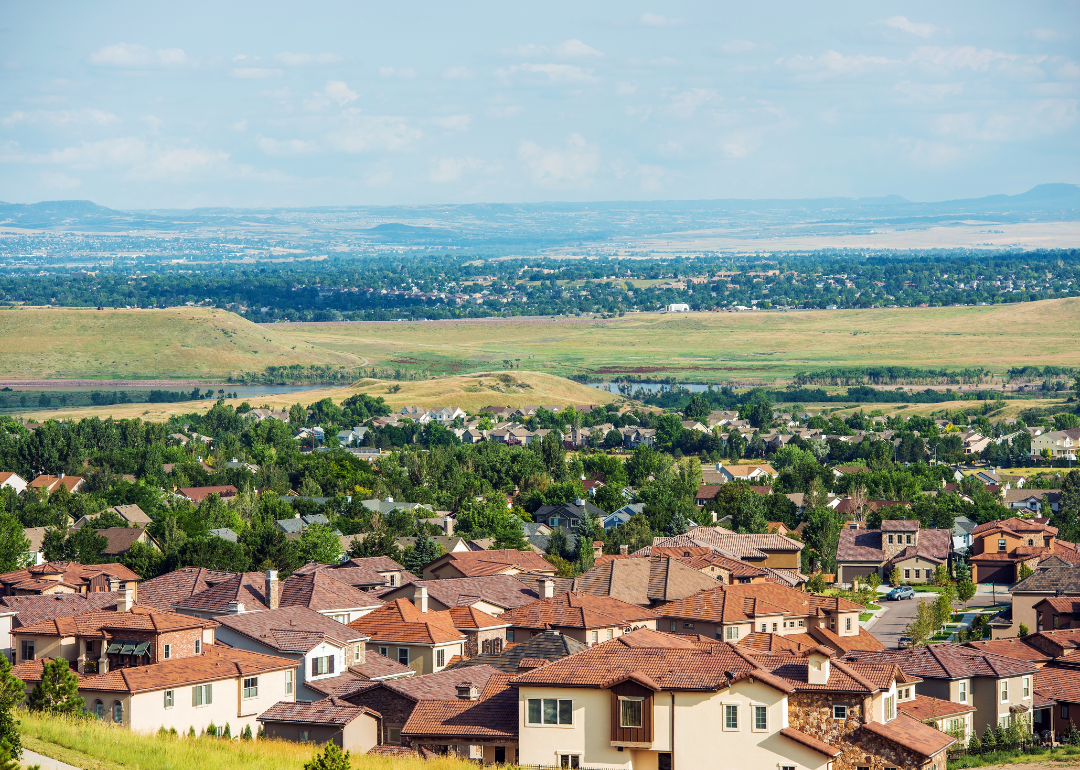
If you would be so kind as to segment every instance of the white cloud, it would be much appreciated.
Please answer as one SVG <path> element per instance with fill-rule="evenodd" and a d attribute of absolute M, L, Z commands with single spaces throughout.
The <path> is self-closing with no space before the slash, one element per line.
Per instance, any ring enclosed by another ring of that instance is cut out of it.
<path fill-rule="evenodd" d="M 280 77 L 284 74 L 283 70 L 279 69 L 248 67 L 234 68 L 231 73 L 232 77 L 239 79 L 262 79 L 276 77 Z"/>
<path fill-rule="evenodd" d="M 685 23 L 685 20 L 681 18 L 670 18 L 657 14 L 646 12 L 639 19 L 639 23 L 645 26 L 662 27 L 679 25 Z"/>
<path fill-rule="evenodd" d="M 244 132 L 247 130 L 248 124 L 245 118 L 230 125 L 229 128 L 234 131 L 239 132 Z"/>
<path fill-rule="evenodd" d="M 456 131 L 464 131 L 468 129 L 472 122 L 472 116 L 463 114 L 434 118 L 434 123 L 444 129 Z"/>
<path fill-rule="evenodd" d="M 468 67 L 462 66 L 453 66 L 445 69 L 442 73 L 442 78 L 449 80 L 469 80 L 473 79 L 475 75 Z"/>
<path fill-rule="evenodd" d="M 344 81 L 328 81 L 323 91 L 324 96 L 336 102 L 339 106 L 343 106 L 359 98 L 359 95 L 351 90 Z"/>
<path fill-rule="evenodd" d="M 447 183 L 459 181 L 466 171 L 476 170 L 483 166 L 483 162 L 475 158 L 469 157 L 460 158 L 448 157 L 436 160 L 429 174 L 429 179 L 436 183 Z"/>
<path fill-rule="evenodd" d="M 507 79 L 517 73 L 529 73 L 546 76 L 549 83 L 597 83 L 600 79 L 592 74 L 593 70 L 574 65 L 562 64 L 522 64 L 496 70 L 495 75 L 500 78 Z"/>
<path fill-rule="evenodd" d="M 752 154 L 762 145 L 760 133 L 741 132 L 728 135 L 720 140 L 720 148 L 723 154 L 727 157 L 735 159 L 742 159 Z"/>
<path fill-rule="evenodd" d="M 665 55 L 651 60 L 650 63 L 654 66 L 677 66 L 683 63 L 676 58 Z"/>
<path fill-rule="evenodd" d="M 557 57 L 563 58 L 603 57 L 603 53 L 589 46 L 578 39 L 571 39 L 559 44 L 554 47 L 553 52 Z"/>
<path fill-rule="evenodd" d="M 323 66 L 343 61 L 344 57 L 329 52 L 317 54 L 301 53 L 283 52 L 275 55 L 274 59 L 279 63 L 286 66 L 296 67 L 317 66 Z"/>
<path fill-rule="evenodd" d="M 122 43 L 99 48 L 88 56 L 90 63 L 98 66 L 135 69 L 142 69 L 185 66 L 190 63 L 184 51 L 177 48 L 152 50 L 145 46 Z"/>
<path fill-rule="evenodd" d="M 623 96 L 628 96 L 634 94 L 637 90 L 638 87 L 636 83 L 623 81 L 616 84 L 616 95 Z"/>
<path fill-rule="evenodd" d="M 778 59 L 777 63 L 786 65 L 790 70 L 800 73 L 800 77 L 811 79 L 820 79 L 836 76 L 855 76 L 874 71 L 891 68 L 901 64 L 900 60 L 862 54 L 844 55 L 834 50 L 829 50 L 817 57 L 802 55 Z"/>
<path fill-rule="evenodd" d="M 45 124 L 56 127 L 81 126 L 101 126 L 120 122 L 119 118 L 113 113 L 95 109 L 81 109 L 79 110 L 60 110 L 56 111 L 34 110 L 26 112 L 16 111 L 1 121 L 3 125 L 13 125 L 22 123 L 33 124 Z"/>
<path fill-rule="evenodd" d="M 751 53 L 758 49 L 757 45 L 751 41 L 738 39 L 724 41 L 719 47 L 722 52 L 728 55 L 741 55 Z"/>
<path fill-rule="evenodd" d="M 929 104 L 943 101 L 947 96 L 958 95 L 963 92 L 963 83 L 948 83 L 936 84 L 916 83 L 904 80 L 895 85 L 893 89 L 908 97 L 905 101 Z"/>
<path fill-rule="evenodd" d="M 1029 36 L 1037 40 L 1045 42 L 1055 42 L 1069 39 L 1069 35 L 1059 30 L 1044 28 L 1036 28 L 1028 32 Z"/>
<path fill-rule="evenodd" d="M 533 44 L 527 44 L 499 49 L 500 54 L 506 56 L 512 56 L 526 58 L 532 58 L 549 55 L 550 49 L 546 47 Z"/>
<path fill-rule="evenodd" d="M 163 125 L 164 121 L 156 116 L 147 114 L 147 115 L 140 116 L 139 121 L 147 126 L 150 131 L 155 134 L 159 132 L 162 125 Z"/>
<path fill-rule="evenodd" d="M 259 135 L 256 139 L 256 144 L 265 154 L 277 157 L 293 156 L 313 153 L 319 149 L 318 144 L 297 139 L 287 140 L 279 140 Z"/>
<path fill-rule="evenodd" d="M 486 116 L 497 118 L 510 118 L 521 114 L 525 109 L 520 105 L 497 105 L 488 108 L 485 112 Z"/>
<path fill-rule="evenodd" d="M 528 168 L 534 183 L 543 186 L 566 187 L 588 186 L 592 181 L 600 165 L 600 156 L 598 148 L 594 145 L 589 145 L 581 135 L 571 134 L 564 149 L 552 148 L 546 149 L 529 140 L 522 141 L 519 146 L 518 155 Z"/>
<path fill-rule="evenodd" d="M 404 68 L 396 68 L 388 66 L 378 68 L 379 74 L 383 77 L 396 77 L 404 79 L 408 79 L 415 78 L 418 74 L 416 70 L 410 67 Z"/>
<path fill-rule="evenodd" d="M 923 38 L 928 38 L 942 30 L 933 24 L 912 22 L 903 16 L 895 16 L 880 20 L 874 24 L 882 25 Z"/>
<path fill-rule="evenodd" d="M 347 125 L 328 134 L 325 138 L 325 143 L 329 148 L 348 153 L 362 153 L 378 151 L 400 151 L 405 150 L 424 135 L 419 129 L 411 125 L 406 118 L 397 116 L 366 116 L 353 114 L 348 116 Z"/>
<path fill-rule="evenodd" d="M 66 190 L 76 188 L 81 184 L 81 180 L 58 172 L 43 172 L 39 177 L 39 186 L 51 190 Z"/>
<path fill-rule="evenodd" d="M 67 165 L 77 168 L 95 168 L 113 166 L 131 166 L 146 160 L 149 154 L 149 148 L 143 140 L 135 137 L 120 137 L 96 142 L 83 142 L 79 145 L 52 151 L 43 156 L 36 156 L 29 162 L 49 162 L 61 165 Z"/>
<path fill-rule="evenodd" d="M 213 170 L 228 161 L 229 155 L 223 152 L 196 148 L 169 148 L 161 150 L 155 149 L 148 163 L 133 169 L 132 174 L 137 177 L 166 179 L 178 176 Z"/>
<path fill-rule="evenodd" d="M 1023 141 L 1053 134 L 1072 128 L 1077 123 L 1079 99 L 1044 99 L 1024 103 L 983 116 L 967 113 L 961 113 L 942 115 L 938 120 L 937 126 L 939 133 L 948 136 L 955 136 L 963 140 L 974 140 L 988 142 L 1008 142 Z"/>
<path fill-rule="evenodd" d="M 989 49 L 978 49 L 973 46 L 947 47 L 919 46 L 914 53 L 914 59 L 941 66 L 960 68 L 969 68 L 973 70 L 987 70 L 991 64 L 997 62 L 1015 62 L 1021 57 L 1016 54 L 1009 54 Z"/>
<path fill-rule="evenodd" d="M 673 96 L 667 111 L 674 116 L 682 118 L 689 118 L 693 116 L 699 107 L 717 97 L 715 89 L 693 88 Z"/>
<path fill-rule="evenodd" d="M 660 144 L 657 148 L 657 152 L 661 157 L 668 158 L 680 158 L 684 156 L 685 152 L 685 147 L 681 142 L 670 140 Z"/>

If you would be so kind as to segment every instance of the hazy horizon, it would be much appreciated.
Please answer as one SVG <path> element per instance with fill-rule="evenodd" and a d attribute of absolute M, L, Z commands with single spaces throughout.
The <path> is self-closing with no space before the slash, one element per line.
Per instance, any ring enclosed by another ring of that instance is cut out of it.
<path fill-rule="evenodd" d="M 297 8 L 283 3 L 186 4 L 182 10 L 131 3 L 7 5 L 0 14 L 0 201 L 86 200 L 122 210 L 210 207 L 277 208 L 336 206 L 900 197 L 918 203 L 1023 193 L 1042 183 L 1080 183 L 1077 119 L 1080 109 L 1080 2 L 1019 4 L 1000 3 L 773 4 L 766 7 L 696 3 L 553 3 L 540 10 L 495 4 L 382 6 L 322 2 Z"/>

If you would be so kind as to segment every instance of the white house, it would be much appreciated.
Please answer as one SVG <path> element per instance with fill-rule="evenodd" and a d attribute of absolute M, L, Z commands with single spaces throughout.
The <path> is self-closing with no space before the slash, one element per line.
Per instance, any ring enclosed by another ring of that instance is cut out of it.
<path fill-rule="evenodd" d="M 667 305 L 667 312 L 675 313 L 676 312 L 689 312 L 690 308 L 688 304 L 682 303 L 678 303 L 674 304 Z"/>

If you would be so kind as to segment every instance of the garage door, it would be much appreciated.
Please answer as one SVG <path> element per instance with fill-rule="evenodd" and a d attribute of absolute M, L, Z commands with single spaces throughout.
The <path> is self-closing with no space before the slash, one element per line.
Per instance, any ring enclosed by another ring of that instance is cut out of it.
<path fill-rule="evenodd" d="M 855 580 L 860 580 L 877 571 L 876 565 L 844 565 L 841 569 L 841 574 L 840 578 L 842 583 L 851 583 Z"/>
<path fill-rule="evenodd" d="M 1004 566 L 996 567 L 981 565 L 976 565 L 976 578 L 978 583 L 1013 584 L 1015 577 L 1015 568 L 1012 564 Z"/>

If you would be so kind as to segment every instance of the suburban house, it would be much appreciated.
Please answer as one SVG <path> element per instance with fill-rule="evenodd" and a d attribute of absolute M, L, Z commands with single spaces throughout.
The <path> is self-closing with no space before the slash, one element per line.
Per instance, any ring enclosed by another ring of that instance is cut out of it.
<path fill-rule="evenodd" d="M 232 485 L 220 485 L 216 486 L 197 487 L 181 488 L 177 490 L 177 494 L 181 497 L 188 500 L 198 506 L 201 502 L 212 494 L 216 494 L 223 500 L 227 500 L 235 497 L 238 492 L 237 488 Z"/>
<path fill-rule="evenodd" d="M 898 666 L 909 676 L 922 679 L 919 689 L 922 694 L 964 705 L 970 705 L 976 708 L 971 725 L 981 736 L 987 727 L 1007 725 L 1012 717 L 1030 719 L 1034 704 L 1033 676 L 1037 668 L 1032 663 L 959 645 L 933 644 L 896 651 L 855 651 L 843 656 L 842 660 Z"/>
<path fill-rule="evenodd" d="M 280 701 L 257 717 L 266 737 L 319 745 L 333 742 L 346 751 L 358 754 L 365 754 L 377 745 L 380 732 L 381 715 L 368 708 L 356 706 L 337 697 L 329 697 L 313 702 Z"/>
<path fill-rule="evenodd" d="M 397 599 L 413 599 L 417 587 L 427 588 L 429 609 L 436 611 L 448 610 L 453 607 L 464 606 L 474 607 L 490 615 L 497 617 L 509 610 L 538 600 L 538 594 L 512 575 L 489 575 L 477 577 L 448 580 L 412 580 L 397 587 L 379 591 L 378 596 L 383 602 L 391 602 Z"/>
<path fill-rule="evenodd" d="M 467 680 L 456 686 L 456 700 L 426 699 L 418 703 L 401 730 L 402 739 L 413 745 L 421 745 L 438 753 L 451 752 L 482 764 L 503 764 L 517 760 L 517 691 L 509 685 L 512 674 L 500 673 L 489 677 L 483 689 Z"/>
<path fill-rule="evenodd" d="M 1080 567 L 1065 562 L 1056 557 L 1051 557 L 1038 565 L 1033 574 L 1012 586 L 1009 592 L 1012 596 L 1010 609 L 992 618 L 990 625 L 993 639 L 1018 636 L 1020 623 L 1025 625 L 1029 632 L 1054 630 L 1050 625 L 1057 616 L 1059 625 L 1063 620 L 1068 606 L 1067 601 L 1073 598 L 1080 599 Z M 1053 604 L 1042 604 L 1048 599 L 1053 599 Z M 1040 613 L 1042 613 L 1043 626 L 1040 626 Z M 1041 604 L 1040 610 L 1036 610 L 1036 606 Z"/>
<path fill-rule="evenodd" d="M 414 603 L 402 598 L 389 602 L 349 624 L 353 628 L 368 636 L 367 649 L 411 668 L 419 674 L 442 671 L 454 656 L 465 656 L 466 635 L 456 627 L 449 612 L 429 612 L 427 605 L 426 589 L 419 587 Z"/>
<path fill-rule="evenodd" d="M 55 594 L 79 594 L 109 592 L 117 592 L 125 589 L 131 591 L 133 600 L 138 601 L 138 591 L 141 578 L 122 564 L 82 565 L 76 562 L 52 561 L 0 575 L 0 593 L 7 596 Z"/>
<path fill-rule="evenodd" d="M 794 641 L 811 647 L 823 644 L 841 649 L 852 648 L 875 650 L 883 649 L 882 644 L 860 626 L 858 617 L 863 607 L 848 600 L 837 597 L 823 597 L 771 582 L 723 586 L 707 590 L 656 608 L 662 619 L 657 628 L 666 632 L 695 635 L 735 643 L 755 632 L 794 637 Z"/>
<path fill-rule="evenodd" d="M 973 570 L 973 581 L 979 583 L 1011 584 L 1017 581 L 1021 563 L 1033 568 L 1043 559 L 1057 552 L 1056 544 L 1057 528 L 1028 519 L 1010 518 L 979 525 L 972 531 L 971 562 Z"/>
<path fill-rule="evenodd" d="M 686 546 L 702 546 L 712 548 L 720 553 L 760 567 L 798 572 L 801 559 L 802 543 L 777 534 L 740 534 L 718 527 L 695 526 L 679 536 L 654 538 L 653 545 L 637 551 L 634 555 L 650 555 L 653 548 L 674 548 Z"/>
<path fill-rule="evenodd" d="M 716 766 L 718 749 L 741 767 L 823 770 L 833 767 L 944 768 L 945 751 L 955 739 L 898 711 L 897 706 L 913 681 L 896 666 L 838 662 L 822 651 L 763 653 L 727 644 L 640 630 L 513 678 L 518 694 L 518 762 L 528 766 L 686 769 Z"/>
<path fill-rule="evenodd" d="M 769 477 L 777 477 L 777 471 L 765 463 L 750 465 L 725 465 L 718 461 L 713 468 L 702 467 L 703 483 L 707 485 L 714 484 L 721 484 L 733 481 L 753 481 L 764 482 Z"/>
<path fill-rule="evenodd" d="M 144 527 L 135 528 L 131 527 L 111 527 L 95 530 L 98 536 L 106 538 L 106 544 L 102 551 L 102 556 L 110 558 L 117 558 L 128 552 L 136 543 L 140 543 L 160 553 L 161 549 L 157 542 Z"/>
<path fill-rule="evenodd" d="M 961 738 L 966 745 L 972 735 L 974 714 L 976 710 L 974 705 L 958 703 L 924 695 L 916 695 L 912 700 L 900 700 L 897 705 L 898 711 L 924 724 L 932 721 L 935 727 L 940 731 Z"/>
<path fill-rule="evenodd" d="M 0 475 L 0 489 L 7 487 L 14 489 L 17 494 L 21 494 L 28 487 L 28 482 L 21 478 L 18 474 L 11 472 L 2 472 Z"/>
<path fill-rule="evenodd" d="M 974 521 L 965 516 L 958 516 L 954 518 L 954 524 L 952 532 L 953 538 L 953 543 L 952 547 L 954 552 L 963 550 L 973 545 L 974 541 L 973 531 L 977 525 Z"/>
<path fill-rule="evenodd" d="M 306 607 L 294 606 L 259 612 L 242 612 L 217 616 L 217 639 L 231 647 L 287 658 L 294 661 L 298 668 L 295 696 L 300 700 L 317 700 L 325 696 L 323 690 L 308 687 L 309 683 L 338 677 L 352 666 L 362 666 L 366 661 L 366 635 Z"/>
<path fill-rule="evenodd" d="M 73 494 L 82 491 L 85 484 L 84 478 L 77 476 L 67 476 L 62 473 L 58 476 L 44 474 L 37 477 L 29 484 L 30 488 L 48 493 L 52 493 L 58 490 L 62 485 L 68 492 Z"/>
<path fill-rule="evenodd" d="M 460 669 L 478 665 L 488 665 L 510 674 L 520 673 L 530 668 L 534 668 L 552 661 L 558 660 L 586 649 L 588 645 L 556 630 L 548 630 L 547 632 L 533 636 L 526 641 L 513 644 L 496 653 L 481 654 L 468 659 L 454 662 L 447 668 Z"/>
<path fill-rule="evenodd" d="M 556 506 L 543 506 L 533 513 L 533 521 L 547 526 L 552 529 L 560 527 L 569 534 L 580 527 L 583 520 L 588 519 L 593 520 L 602 518 L 606 515 L 604 511 L 586 500 L 578 498 L 571 502 Z"/>
<path fill-rule="evenodd" d="M 510 575 L 526 571 L 544 573 L 554 575 L 557 569 L 540 554 L 534 552 L 503 549 L 494 550 L 459 552 L 448 553 L 424 566 L 423 574 L 424 580 L 482 576 L 499 574 Z"/>
<path fill-rule="evenodd" d="M 510 625 L 506 633 L 507 642 L 519 643 L 550 630 L 556 630 L 586 644 L 592 645 L 611 639 L 638 628 L 655 629 L 660 615 L 654 611 L 607 596 L 599 597 L 580 591 L 570 591 L 553 596 L 553 583 L 545 581 L 542 590 L 544 597 L 537 601 L 508 611 L 499 620 Z"/>
<path fill-rule="evenodd" d="M 1080 443 L 1080 428 L 1074 428 L 1069 430 L 1048 432 L 1031 437 L 1030 454 L 1032 458 L 1040 458 L 1044 451 L 1048 451 L 1053 459 L 1065 459 L 1076 460 Z"/>
<path fill-rule="evenodd" d="M 1080 629 L 1063 628 L 1058 630 L 1047 630 L 1034 632 L 1024 637 L 1014 637 L 973 642 L 967 642 L 966 646 L 982 651 L 1027 661 L 1039 668 L 1053 661 L 1075 655 L 1080 648 Z M 1072 663 L 1068 659 L 1061 663 Z"/>
<path fill-rule="evenodd" d="M 363 440 L 369 429 L 365 426 L 356 426 L 349 430 L 338 431 L 337 436 L 340 444 L 347 447 L 352 446 L 358 446 Z"/>
<path fill-rule="evenodd" d="M 1037 731 L 1051 730 L 1061 742 L 1067 741 L 1073 730 L 1080 729 L 1080 671 L 1071 660 L 1060 665 L 1056 662 L 1041 668 L 1034 675 L 1035 698 L 1038 708 L 1036 712 L 1034 726 Z"/>
<path fill-rule="evenodd" d="M 114 669 L 102 674 L 80 677 L 78 695 L 83 698 L 87 710 L 98 718 L 143 733 L 153 733 L 162 728 L 186 734 L 192 726 L 201 735 L 212 723 L 221 731 L 228 724 L 233 735 L 238 735 L 248 726 L 254 734 L 258 729 L 257 716 L 279 701 L 295 699 L 294 689 L 296 662 L 285 658 L 255 653 L 214 644 L 203 644 L 197 655 L 167 659 L 147 665 Z M 45 659 L 17 663 L 12 672 L 26 683 L 28 692 L 41 680 Z"/>
<path fill-rule="evenodd" d="M 375 499 L 370 499 L 362 500 L 361 503 L 365 508 L 374 513 L 379 513 L 383 515 L 389 514 L 396 510 L 417 513 L 421 513 L 424 511 L 433 512 L 433 507 L 428 504 L 415 503 L 395 501 L 393 497 L 388 497 L 383 500 Z"/>
<path fill-rule="evenodd" d="M 13 664 L 18 660 L 16 647 L 11 631 L 15 628 L 34 624 L 43 621 L 86 614 L 107 609 L 115 610 L 122 598 L 119 593 L 103 593 L 0 596 L 0 654 L 4 654 Z"/>
<path fill-rule="evenodd" d="M 922 529 L 918 520 L 883 520 L 879 530 L 849 528 L 841 529 L 837 552 L 838 582 L 848 584 L 874 573 L 886 581 L 894 569 L 899 569 L 903 583 L 932 583 L 934 571 L 940 565 L 947 564 L 952 552 L 952 531 L 947 529 Z"/>
<path fill-rule="evenodd" d="M 1027 489 L 1019 489 L 1009 489 L 1005 491 L 1002 500 L 1003 504 L 1009 509 L 1033 513 L 1037 516 L 1047 516 L 1052 512 L 1056 513 L 1059 509 L 1061 490 Z"/>
<path fill-rule="evenodd" d="M 153 523 L 153 520 L 145 513 L 141 509 L 137 504 L 113 506 L 107 510 L 117 514 L 130 525 L 136 527 L 145 527 Z M 73 525 L 73 529 L 80 529 L 84 526 L 100 517 L 102 513 L 98 513 L 80 517 Z"/>
<path fill-rule="evenodd" d="M 649 557 L 638 557 L 619 559 L 611 558 L 574 578 L 571 590 L 598 596 L 608 596 L 632 604 L 654 608 L 658 605 L 695 594 L 699 591 L 719 586 L 718 581 L 675 558 L 664 555 L 653 555 Z"/>
<path fill-rule="evenodd" d="M 724 555 L 707 546 L 653 546 L 650 550 L 651 556 L 673 556 L 685 564 L 725 585 L 764 582 L 769 579 L 782 583 L 773 576 L 773 571 L 768 568 L 755 566 L 745 561 Z"/>

